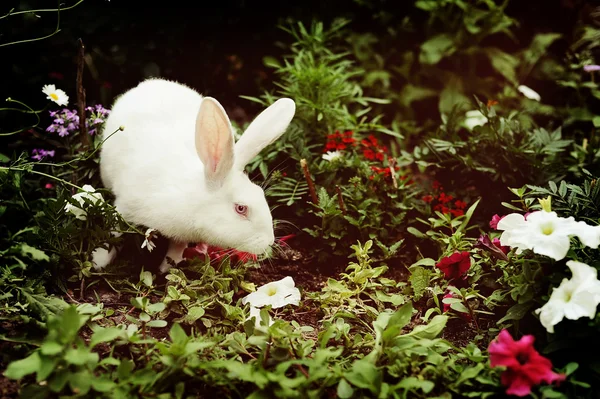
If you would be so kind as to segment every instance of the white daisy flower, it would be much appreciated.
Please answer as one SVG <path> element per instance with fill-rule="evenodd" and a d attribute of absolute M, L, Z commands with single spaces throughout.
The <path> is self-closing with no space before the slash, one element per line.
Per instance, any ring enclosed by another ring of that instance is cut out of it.
<path fill-rule="evenodd" d="M 489 120 L 478 110 L 472 110 L 465 113 L 465 117 L 464 123 L 468 130 L 472 130 L 476 126 L 481 126 L 486 124 Z"/>
<path fill-rule="evenodd" d="M 258 308 L 269 305 L 274 309 L 283 307 L 289 304 L 298 305 L 300 300 L 300 291 L 296 288 L 292 277 L 288 276 L 281 280 L 268 283 L 262 286 L 242 299 L 242 304 L 250 303 L 251 306 Z"/>
<path fill-rule="evenodd" d="M 517 87 L 517 90 L 521 93 L 526 97 L 533 100 L 537 101 L 541 101 L 541 96 L 536 92 L 527 86 L 521 85 Z"/>
<path fill-rule="evenodd" d="M 332 162 L 342 157 L 342 153 L 339 151 L 330 151 L 322 155 L 322 158 L 327 161 Z"/>
<path fill-rule="evenodd" d="M 597 273 L 596 269 L 584 263 L 575 261 L 568 261 L 567 265 L 571 270 L 573 275 L 571 279 L 563 279 L 559 287 L 553 289 L 550 299 L 545 305 L 535 311 L 540 317 L 540 321 L 550 334 L 554 332 L 554 326 L 565 318 L 572 320 L 576 320 L 582 317 L 595 318 L 597 307 L 600 302 L 600 282 L 597 278 Z"/>
<path fill-rule="evenodd" d="M 156 236 L 156 235 L 152 233 L 156 231 L 157 230 L 150 228 L 146 230 L 145 235 L 145 239 L 141 246 L 142 249 L 145 248 L 150 252 L 156 247 L 156 245 L 152 240 L 157 237 Z"/>
<path fill-rule="evenodd" d="M 61 106 L 67 106 L 69 98 L 64 91 L 60 89 L 56 89 L 55 85 L 51 84 L 52 85 L 44 85 L 42 91 L 43 93 L 47 95 L 47 98 Z"/>
<path fill-rule="evenodd" d="M 78 193 L 72 196 L 73 199 L 77 201 L 80 205 L 80 208 L 70 203 L 67 204 L 64 209 L 65 211 L 73 214 L 78 219 L 82 220 L 86 220 L 87 216 L 87 212 L 84 208 L 88 205 L 84 199 L 84 198 L 90 200 L 94 205 L 99 201 L 103 201 L 103 196 L 99 193 L 95 192 L 96 190 L 90 185 L 84 185 L 82 188 L 83 192 Z"/>

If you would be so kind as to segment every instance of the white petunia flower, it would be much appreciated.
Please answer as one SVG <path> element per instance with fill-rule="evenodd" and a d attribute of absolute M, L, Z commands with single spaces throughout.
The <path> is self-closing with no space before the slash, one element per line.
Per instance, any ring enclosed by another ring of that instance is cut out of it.
<path fill-rule="evenodd" d="M 253 307 L 259 308 L 270 304 L 273 309 L 280 308 L 289 304 L 298 305 L 300 300 L 300 291 L 296 288 L 292 277 L 288 276 L 281 280 L 268 283 L 262 286 L 242 299 L 243 304 L 249 303 Z"/>
<path fill-rule="evenodd" d="M 65 211 L 73 214 L 78 219 L 82 220 L 86 220 L 87 216 L 87 212 L 83 208 L 87 206 L 87 204 L 84 198 L 90 200 L 94 205 L 99 201 L 103 201 L 103 196 L 99 193 L 95 192 L 96 190 L 90 185 L 85 185 L 82 187 L 83 191 L 72 196 L 73 199 L 77 201 L 80 205 L 80 208 L 70 203 L 67 204 L 64 209 Z"/>
<path fill-rule="evenodd" d="M 51 84 L 52 85 L 44 85 L 42 91 L 43 93 L 47 95 L 47 98 L 61 106 L 67 106 L 69 98 L 64 91 L 60 89 L 56 89 L 55 85 Z"/>
<path fill-rule="evenodd" d="M 565 257 L 570 247 L 570 236 L 577 236 L 583 244 L 592 248 L 597 248 L 600 243 L 600 226 L 590 226 L 583 222 L 576 222 L 573 217 L 564 218 L 558 217 L 555 212 L 537 211 L 529 214 L 526 220 L 523 215 L 515 213 L 507 215 L 498 222 L 497 230 L 504 230 L 500 238 L 501 245 L 517 248 L 517 255 L 527 249 L 539 254 L 548 256 L 559 261 Z"/>
<path fill-rule="evenodd" d="M 260 327 L 261 321 L 260 310 L 262 309 L 252 306 L 251 305 L 248 318 L 245 320 L 249 320 L 255 317 L 255 325 L 256 327 Z M 268 325 L 271 326 L 274 322 L 270 316 L 270 314 L 268 320 Z"/>
<path fill-rule="evenodd" d="M 541 96 L 536 92 L 527 86 L 521 85 L 517 87 L 518 91 L 528 98 L 537 101 L 541 101 Z"/>
<path fill-rule="evenodd" d="M 146 230 L 145 235 L 145 239 L 141 246 L 142 249 L 145 248 L 150 252 L 156 247 L 156 245 L 153 241 L 153 239 L 156 238 L 156 235 L 152 233 L 156 231 L 157 230 L 150 228 Z"/>
<path fill-rule="evenodd" d="M 466 111 L 465 115 L 466 117 L 464 121 L 465 126 L 471 131 L 475 126 L 481 126 L 486 124 L 489 120 L 478 110 Z"/>
<path fill-rule="evenodd" d="M 600 302 L 600 282 L 597 278 L 597 273 L 596 269 L 584 263 L 575 261 L 568 261 L 567 266 L 571 269 L 573 277 L 570 280 L 565 278 L 557 288 L 553 289 L 550 299 L 545 305 L 535 311 L 540 317 L 540 321 L 549 333 L 554 333 L 554 326 L 565 318 L 572 320 L 576 320 L 582 317 L 595 318 L 597 307 Z"/>
<path fill-rule="evenodd" d="M 322 158 L 327 161 L 332 162 L 342 157 L 342 153 L 339 151 L 330 151 L 322 155 Z"/>

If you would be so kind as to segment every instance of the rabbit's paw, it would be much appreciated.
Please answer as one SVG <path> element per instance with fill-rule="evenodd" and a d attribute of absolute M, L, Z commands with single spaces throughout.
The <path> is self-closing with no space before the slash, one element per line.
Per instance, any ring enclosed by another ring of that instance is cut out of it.
<path fill-rule="evenodd" d="M 176 265 L 183 260 L 183 252 L 187 246 L 187 243 L 183 243 L 170 240 L 169 247 L 165 256 L 159 268 L 161 273 L 166 273 L 171 267 Z"/>
<path fill-rule="evenodd" d="M 93 265 L 96 270 L 101 270 L 105 268 L 109 264 L 110 264 L 115 257 L 116 253 L 116 249 L 112 248 L 109 250 L 99 247 L 93 251 L 92 256 L 92 261 Z"/>

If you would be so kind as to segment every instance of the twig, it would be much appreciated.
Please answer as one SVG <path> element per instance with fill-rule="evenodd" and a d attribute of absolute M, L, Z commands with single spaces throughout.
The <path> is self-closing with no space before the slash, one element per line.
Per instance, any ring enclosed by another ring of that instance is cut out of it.
<path fill-rule="evenodd" d="M 344 202 L 342 197 L 342 193 L 340 187 L 337 185 L 335 186 L 338 197 L 338 201 L 340 209 L 342 213 L 342 215 L 346 215 L 346 211 Z"/>
<path fill-rule="evenodd" d="M 304 367 L 300 364 L 297 363 L 293 365 L 308 379 L 310 378 L 309 374 L 308 373 Z M 298 359 L 295 348 L 291 339 L 291 338 L 288 337 L 290 343 L 291 349 L 289 349 L 290 354 L 296 359 Z"/>
<path fill-rule="evenodd" d="M 318 198 L 315 190 L 314 183 L 310 175 L 310 174 L 307 163 L 305 159 L 301 159 L 300 162 L 305 178 L 307 182 L 312 199 L 312 202 L 316 205 L 320 204 L 319 203 Z"/>
<path fill-rule="evenodd" d="M 77 67 L 77 76 L 76 80 L 77 92 L 77 101 L 79 118 L 79 122 L 81 141 L 83 151 L 87 150 L 90 144 L 90 142 L 85 121 L 86 121 L 85 109 L 86 97 L 85 90 L 82 83 L 85 62 L 84 61 L 84 45 L 81 38 L 78 41 L 79 50 L 78 48 Z"/>
<path fill-rule="evenodd" d="M 392 157 L 388 158 L 389 166 L 390 173 L 392 178 L 393 187 L 396 189 L 398 188 L 398 184 L 395 172 L 395 166 L 396 162 L 395 158 L 390 158 Z"/>

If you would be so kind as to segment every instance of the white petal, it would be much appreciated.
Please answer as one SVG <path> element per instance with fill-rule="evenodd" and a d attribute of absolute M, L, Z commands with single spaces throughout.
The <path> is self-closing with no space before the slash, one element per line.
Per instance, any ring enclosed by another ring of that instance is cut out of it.
<path fill-rule="evenodd" d="M 577 280 L 583 282 L 587 282 L 591 280 L 597 280 L 597 270 L 594 268 L 584 263 L 576 261 L 571 260 L 566 262 L 567 265 L 570 269 L 573 275 L 572 280 Z"/>
<path fill-rule="evenodd" d="M 251 293 L 242 299 L 243 304 L 249 303 L 252 307 L 262 307 L 271 304 L 271 297 L 265 293 L 260 291 L 256 291 Z"/>
<path fill-rule="evenodd" d="M 598 304 L 595 300 L 595 296 L 586 291 L 574 294 L 569 302 L 564 308 L 565 318 L 572 320 L 576 320 L 582 317 L 594 318 Z"/>
<path fill-rule="evenodd" d="M 556 260 L 563 260 L 567 254 L 570 247 L 570 242 L 569 237 L 565 235 L 554 234 L 546 237 L 532 237 L 532 241 L 535 240 L 531 248 L 535 253 L 548 256 Z"/>
<path fill-rule="evenodd" d="M 511 230 L 517 228 L 523 227 L 526 222 L 524 216 L 518 213 L 512 213 L 507 215 L 500 220 L 497 225 L 497 230 Z"/>
<path fill-rule="evenodd" d="M 300 293 L 298 289 L 294 287 L 280 287 L 276 295 L 272 296 L 271 305 L 273 309 L 279 308 L 291 304 L 298 306 L 301 298 Z"/>
<path fill-rule="evenodd" d="M 541 308 L 535 312 L 540 314 L 540 322 L 546 329 L 550 333 L 554 333 L 554 326 L 560 322 L 564 318 L 564 314 L 563 309 L 564 304 L 557 301 L 550 300 Z"/>
<path fill-rule="evenodd" d="M 574 233 L 585 246 L 596 249 L 600 244 L 600 226 L 591 226 L 581 221 L 574 226 Z"/>
<path fill-rule="evenodd" d="M 252 306 L 251 306 L 249 311 L 249 315 L 247 319 L 245 320 L 251 320 L 254 316 L 255 320 L 255 324 L 256 328 L 261 326 L 261 321 L 260 310 L 262 309 Z M 268 324 L 269 326 L 273 324 L 274 322 L 270 316 L 269 314 L 268 320 Z"/>
<path fill-rule="evenodd" d="M 537 101 L 541 101 L 541 96 L 536 92 L 527 86 L 521 85 L 517 88 L 519 92 L 520 92 L 526 97 L 533 100 Z"/>

